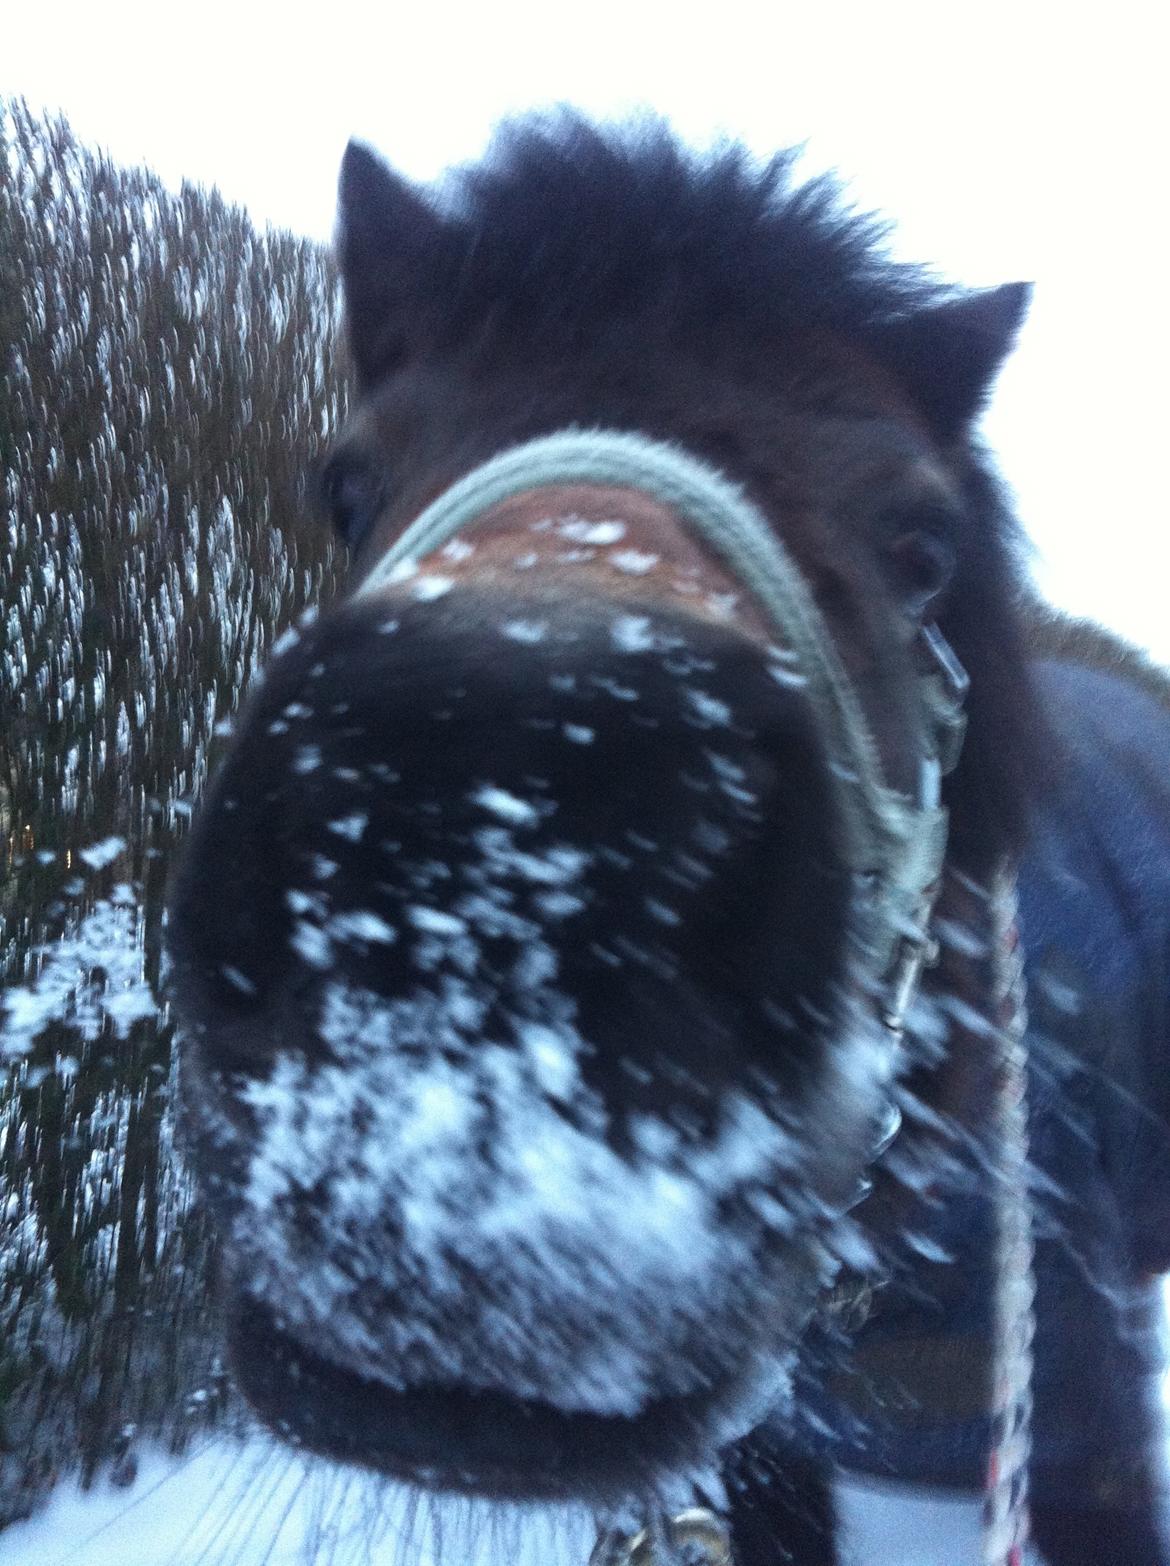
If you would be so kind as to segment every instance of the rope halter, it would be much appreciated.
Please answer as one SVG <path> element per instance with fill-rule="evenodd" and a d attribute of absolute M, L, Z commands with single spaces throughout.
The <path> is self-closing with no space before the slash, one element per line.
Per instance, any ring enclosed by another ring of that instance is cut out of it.
<path fill-rule="evenodd" d="M 940 777 L 956 763 L 962 738 L 966 678 L 946 643 L 934 628 L 924 633 L 919 688 L 920 783 L 915 800 L 889 788 L 883 779 L 876 746 L 826 625 L 797 565 L 758 508 L 734 482 L 678 448 L 633 433 L 571 429 L 509 449 L 470 472 L 441 494 L 394 542 L 359 586 L 358 597 L 379 592 L 401 578 L 403 572 L 474 526 L 487 512 L 520 494 L 568 484 L 593 484 L 638 489 L 671 509 L 755 598 L 806 683 L 806 692 L 829 762 L 830 785 L 840 828 L 839 852 L 855 889 L 857 936 L 879 983 L 882 1019 L 897 1036 L 929 948 L 928 923 L 946 850 L 947 816 L 939 802 Z"/>
<path fill-rule="evenodd" d="M 929 924 L 946 853 L 946 812 L 940 802 L 940 780 L 957 762 L 963 739 L 966 674 L 934 625 L 919 632 L 918 707 L 919 783 L 915 800 L 887 786 L 874 740 L 826 625 L 792 556 L 742 488 L 682 450 L 632 433 L 569 429 L 503 452 L 450 485 L 388 548 L 359 587 L 359 596 L 377 593 L 513 496 L 572 483 L 640 490 L 666 506 L 724 565 L 760 607 L 803 681 L 827 759 L 843 860 L 855 890 L 855 931 L 877 986 L 881 1018 L 895 1044 L 930 950 Z M 1012 894 L 1006 881 L 996 896 L 1002 963 L 998 989 L 1002 1004 L 1001 1194 L 998 1207 L 995 1382 L 992 1401 L 997 1433 L 988 1465 L 983 1557 L 988 1566 L 1021 1566 L 1026 1535 L 1027 1390 L 1031 1368 L 1031 1224 L 1024 1181 L 1023 982 L 1012 942 Z M 672 1516 L 654 1510 L 640 1533 L 600 1532 L 589 1566 L 731 1566 L 728 1525 L 703 1507 Z"/>
<path fill-rule="evenodd" d="M 965 723 L 966 674 L 934 625 L 919 632 L 918 707 L 919 781 L 915 800 L 887 786 L 874 740 L 826 625 L 791 554 L 743 489 L 679 448 L 623 432 L 568 429 L 501 453 L 451 485 L 388 548 L 359 587 L 359 597 L 377 593 L 513 496 L 570 484 L 596 484 L 642 491 L 671 510 L 756 600 L 802 680 L 827 757 L 842 858 L 855 890 L 855 926 L 894 1048 L 930 948 L 929 924 L 946 853 L 946 812 L 940 802 L 940 780 L 958 761 Z M 1023 987 L 1010 936 L 1013 926 L 1011 885 L 1005 881 L 996 898 L 1005 956 L 998 988 L 1003 1004 L 1001 1125 L 1002 1185 L 999 1203 L 995 1391 L 996 1437 L 988 1466 L 983 1560 L 990 1566 L 1020 1566 L 1027 1523 L 1023 1473 L 1026 1462 L 1032 1283 L 1024 1162 L 1026 1155 L 1023 1091 Z M 640 1533 L 601 1532 L 589 1566 L 731 1566 L 727 1523 L 703 1507 L 672 1516 L 654 1509 Z"/>
<path fill-rule="evenodd" d="M 870 974 L 875 978 L 881 1017 L 895 1044 L 932 944 L 928 928 L 947 850 L 947 816 L 940 802 L 940 779 L 956 765 L 963 738 L 967 677 L 935 626 L 923 628 L 917 681 L 920 772 L 917 796 L 911 799 L 885 783 L 876 745 L 825 622 L 798 567 L 763 515 L 737 484 L 678 448 L 631 433 L 571 429 L 506 450 L 464 476 L 427 507 L 375 564 L 357 591 L 359 597 L 381 592 L 501 504 L 519 495 L 573 483 L 638 489 L 669 508 L 752 595 L 802 679 L 825 752 L 840 835 L 838 848 L 855 890 L 856 934 Z M 1026 1460 L 1031 1306 L 1030 1225 L 1024 1178 L 1026 1135 L 1023 1098 L 1022 981 L 1014 949 L 1011 889 L 1006 880 L 995 902 L 1006 945 L 999 994 L 1004 1008 L 1001 1146 L 1004 1168 L 999 1207 L 997 1321 L 993 1409 L 997 1430 L 989 1465 L 983 1554 L 988 1566 L 1020 1566 L 1027 1528 L 1023 1473 Z M 727 1525 L 711 1511 L 697 1507 L 673 1516 L 652 1508 L 646 1528 L 632 1534 L 603 1528 L 589 1566 L 731 1566 Z"/>

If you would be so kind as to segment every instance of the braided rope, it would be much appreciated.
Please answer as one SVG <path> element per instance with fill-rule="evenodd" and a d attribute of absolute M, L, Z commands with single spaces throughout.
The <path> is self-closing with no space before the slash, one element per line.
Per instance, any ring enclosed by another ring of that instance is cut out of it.
<path fill-rule="evenodd" d="M 1032 1350 L 1034 1311 L 1033 1241 L 1027 1170 L 1028 1146 L 1025 1031 L 1027 1022 L 1022 952 L 1018 936 L 1014 880 L 1004 873 L 993 893 L 992 912 L 996 942 L 997 1019 L 1001 1053 L 995 1256 L 994 1341 L 991 1392 L 991 1437 L 986 1476 L 983 1540 L 984 1566 L 1024 1566 L 1028 1536 L 1027 1473 L 1030 1447 Z"/>
<path fill-rule="evenodd" d="M 566 429 L 499 453 L 446 488 L 390 545 L 357 588 L 358 598 L 379 592 L 511 496 L 565 483 L 596 483 L 637 488 L 663 502 L 724 561 L 767 613 L 785 646 L 795 656 L 832 765 L 828 782 L 836 803 L 843 861 L 854 875 L 877 876 L 883 893 L 866 905 L 872 927 L 864 933 L 878 967 L 886 968 L 910 929 L 919 932 L 928 905 L 923 891 L 937 880 L 945 853 L 947 816 L 935 797 L 911 801 L 885 784 L 879 754 L 859 701 L 807 582 L 775 530 L 740 485 L 682 449 L 633 432 Z M 935 762 L 938 691 L 934 680 L 922 681 L 924 762 Z"/>

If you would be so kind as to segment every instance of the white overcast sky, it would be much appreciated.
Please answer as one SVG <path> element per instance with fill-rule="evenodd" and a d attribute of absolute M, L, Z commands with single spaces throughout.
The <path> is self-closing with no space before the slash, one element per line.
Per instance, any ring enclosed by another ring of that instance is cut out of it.
<path fill-rule="evenodd" d="M 567 7 L 521 0 L 354 5 L 347 0 L 273 6 L 214 0 L 45 4 L 5 0 L 0 35 L 0 92 L 65 110 L 78 133 L 125 161 L 146 161 L 167 179 L 214 183 L 261 218 L 324 238 L 331 229 L 337 162 L 350 134 L 368 139 L 407 175 L 422 179 L 480 151 L 497 119 L 528 106 L 566 100 L 603 115 L 647 105 L 665 113 L 692 142 L 730 131 L 760 152 L 806 141 L 810 168 L 838 167 L 860 203 L 897 219 L 900 250 L 972 285 L 1028 277 L 1038 284 L 1033 314 L 986 424 L 1037 550 L 1038 581 L 1061 604 L 1111 623 L 1170 664 L 1168 453 L 1170 317 L 1167 301 L 1167 21 L 1156 0 L 1077 6 L 1073 0 L 901 3 L 773 3 L 595 0 Z"/>

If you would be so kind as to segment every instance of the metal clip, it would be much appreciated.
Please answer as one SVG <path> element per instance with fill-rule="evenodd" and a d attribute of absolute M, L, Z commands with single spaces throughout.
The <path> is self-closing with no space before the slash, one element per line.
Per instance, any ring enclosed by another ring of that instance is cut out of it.
<path fill-rule="evenodd" d="M 589 1558 L 589 1566 L 734 1566 L 729 1531 L 726 1524 L 713 1512 L 706 1508 L 696 1507 L 687 1509 L 669 1518 L 662 1516 L 632 1535 L 604 1529 L 599 1535 Z"/>
<path fill-rule="evenodd" d="M 894 1035 L 901 1036 L 906 1013 L 914 996 L 923 968 L 931 967 L 937 962 L 939 951 L 937 942 L 924 931 L 902 936 L 887 980 L 886 995 L 881 1015 L 884 1026 Z"/>
<path fill-rule="evenodd" d="M 937 672 L 941 676 L 947 693 L 956 705 L 961 705 L 967 697 L 970 686 L 969 676 L 950 645 L 940 632 L 937 625 L 932 622 L 921 626 L 919 636 Z"/>
<path fill-rule="evenodd" d="M 952 649 L 935 624 L 931 623 L 920 627 L 919 641 L 930 663 L 923 692 L 934 737 L 938 761 L 943 775 L 949 774 L 957 764 L 965 735 L 966 717 L 963 709 L 969 690 L 969 676 Z"/>

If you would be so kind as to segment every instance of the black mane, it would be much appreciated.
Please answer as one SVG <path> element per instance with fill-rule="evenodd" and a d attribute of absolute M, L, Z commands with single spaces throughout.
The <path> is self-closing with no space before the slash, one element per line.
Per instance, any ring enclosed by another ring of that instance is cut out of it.
<path fill-rule="evenodd" d="M 484 315 L 554 333 L 558 341 L 594 336 L 599 324 L 637 315 L 641 333 L 655 315 L 693 337 L 711 331 L 780 338 L 812 329 L 839 334 L 856 344 L 877 346 L 889 326 L 955 296 L 925 269 L 891 260 L 886 245 L 888 224 L 852 209 L 832 176 L 798 181 L 796 148 L 759 163 L 743 146 L 725 145 L 703 155 L 684 148 L 662 122 L 649 117 L 614 126 L 597 126 L 568 110 L 503 126 L 483 162 L 449 176 L 437 195 L 446 217 L 456 219 L 472 241 L 475 263 L 462 268 L 451 321 L 453 333 Z"/>

